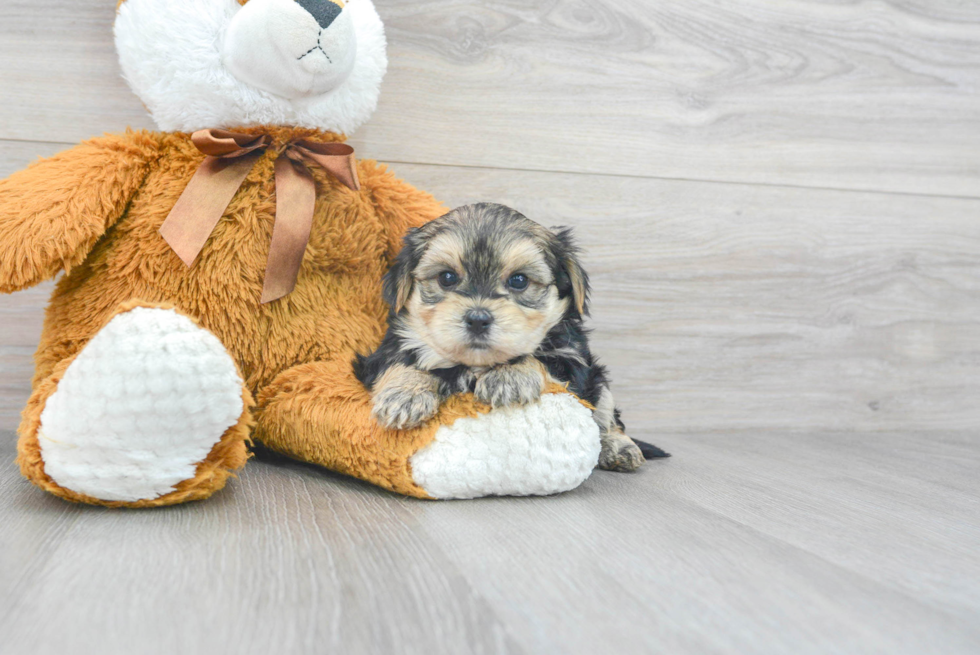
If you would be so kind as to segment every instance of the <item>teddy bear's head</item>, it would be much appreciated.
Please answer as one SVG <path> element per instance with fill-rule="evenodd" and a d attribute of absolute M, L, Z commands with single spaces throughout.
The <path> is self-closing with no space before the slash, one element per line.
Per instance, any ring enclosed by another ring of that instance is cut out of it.
<path fill-rule="evenodd" d="M 371 0 L 120 0 L 115 25 L 116 46 L 124 76 L 163 131 L 189 131 L 210 128 L 231 128 L 261 125 L 283 125 L 350 133 L 367 120 L 374 110 L 387 64 L 384 29 Z"/>

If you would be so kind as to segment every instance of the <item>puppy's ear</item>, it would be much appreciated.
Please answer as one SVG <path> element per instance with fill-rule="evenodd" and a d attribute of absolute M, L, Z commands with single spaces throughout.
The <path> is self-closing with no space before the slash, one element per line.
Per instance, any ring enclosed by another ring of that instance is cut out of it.
<path fill-rule="evenodd" d="M 590 293 L 589 279 L 579 260 L 579 250 L 574 241 L 571 228 L 563 227 L 556 227 L 552 229 L 555 238 L 552 247 L 553 254 L 556 262 L 556 282 L 560 297 L 572 296 L 573 302 L 579 314 L 588 316 L 588 305 Z"/>
<path fill-rule="evenodd" d="M 422 228 L 410 228 L 403 240 L 403 246 L 394 263 L 384 277 L 383 284 L 383 298 L 389 305 L 393 314 L 398 314 L 405 306 L 411 294 L 414 283 L 414 271 L 420 260 L 425 248 L 425 240 L 422 233 Z"/>

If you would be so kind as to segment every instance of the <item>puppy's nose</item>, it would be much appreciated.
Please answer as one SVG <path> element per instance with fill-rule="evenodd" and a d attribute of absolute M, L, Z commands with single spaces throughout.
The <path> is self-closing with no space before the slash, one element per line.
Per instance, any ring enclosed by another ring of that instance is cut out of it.
<path fill-rule="evenodd" d="M 478 336 L 487 332 L 494 321 L 493 316 L 490 312 L 482 308 L 476 308 L 467 311 L 464 317 L 465 322 L 467 326 L 467 330 L 473 335 Z"/>
<path fill-rule="evenodd" d="M 297 3 L 313 16 L 322 29 L 326 29 L 340 14 L 342 10 L 342 4 L 335 3 L 330 0 L 297 0 Z"/>

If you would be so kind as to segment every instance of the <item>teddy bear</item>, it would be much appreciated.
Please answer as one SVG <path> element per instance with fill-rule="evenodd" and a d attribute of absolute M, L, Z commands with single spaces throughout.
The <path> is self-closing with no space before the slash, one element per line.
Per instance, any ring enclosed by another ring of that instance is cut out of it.
<path fill-rule="evenodd" d="M 116 507 L 162 506 L 209 497 L 248 461 L 252 444 L 364 480 L 401 494 L 431 499 L 559 493 L 576 487 L 590 475 L 599 455 L 599 433 L 589 407 L 559 385 L 550 385 L 538 403 L 492 410 L 467 394 L 450 398 L 431 421 L 413 430 L 383 429 L 371 416 L 371 396 L 353 375 L 352 358 L 375 348 L 385 332 L 387 309 L 381 294 L 382 277 L 398 253 L 405 231 L 444 214 L 446 208 L 372 160 L 357 160 L 344 138 L 373 114 L 387 63 L 384 27 L 370 0 L 119 0 L 114 28 L 116 48 L 125 77 L 160 129 L 96 137 L 0 181 L 0 291 L 12 293 L 61 274 L 46 311 L 29 401 L 19 424 L 18 463 L 24 476 L 39 487 L 67 500 Z"/>

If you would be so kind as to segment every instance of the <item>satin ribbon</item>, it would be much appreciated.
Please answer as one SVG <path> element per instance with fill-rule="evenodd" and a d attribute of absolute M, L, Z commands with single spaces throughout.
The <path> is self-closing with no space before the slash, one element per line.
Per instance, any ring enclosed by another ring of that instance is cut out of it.
<path fill-rule="evenodd" d="M 261 303 L 267 303 L 287 295 L 294 288 L 311 230 L 316 198 L 315 184 L 308 166 L 316 165 L 331 173 L 342 183 L 353 190 L 359 190 L 353 147 L 342 143 L 321 143 L 303 140 L 287 143 L 275 160 L 276 215 L 266 268 Z M 160 233 L 185 265 L 192 266 L 232 199 L 259 158 L 274 143 L 270 135 L 249 135 L 214 129 L 193 132 L 192 142 L 206 157 L 160 228 Z"/>

